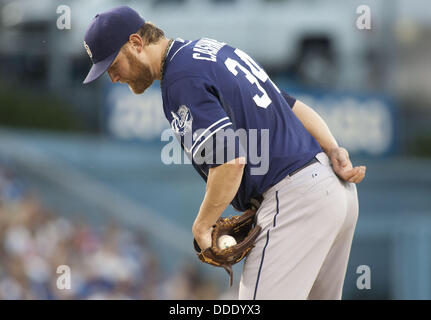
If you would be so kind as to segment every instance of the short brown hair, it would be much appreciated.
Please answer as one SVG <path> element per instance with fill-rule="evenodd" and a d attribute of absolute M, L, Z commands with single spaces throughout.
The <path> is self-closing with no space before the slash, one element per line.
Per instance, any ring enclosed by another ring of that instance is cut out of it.
<path fill-rule="evenodd" d="M 145 45 L 146 45 L 159 42 L 163 37 L 164 39 L 164 33 L 160 28 L 156 27 L 153 23 L 149 22 L 146 22 L 136 33 L 141 36 L 143 40 Z"/>

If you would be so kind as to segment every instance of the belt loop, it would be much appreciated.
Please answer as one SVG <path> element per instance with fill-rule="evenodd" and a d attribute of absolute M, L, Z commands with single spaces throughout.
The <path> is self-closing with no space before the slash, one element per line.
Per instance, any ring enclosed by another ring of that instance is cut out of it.
<path fill-rule="evenodd" d="M 331 165 L 331 162 L 329 158 L 326 154 L 325 152 L 321 152 L 317 154 L 315 156 L 317 159 L 322 165 L 329 166 Z"/>

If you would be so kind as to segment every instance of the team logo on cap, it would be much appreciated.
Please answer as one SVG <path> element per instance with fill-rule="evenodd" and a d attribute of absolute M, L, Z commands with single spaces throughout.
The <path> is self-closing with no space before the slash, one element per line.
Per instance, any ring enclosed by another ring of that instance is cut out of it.
<path fill-rule="evenodd" d="M 171 126 L 173 131 L 182 136 L 183 136 L 192 130 L 192 122 L 193 118 L 189 109 L 185 105 L 181 105 L 178 109 L 176 113 L 172 112 L 171 113 L 173 117 L 173 119 L 171 122 Z"/>
<path fill-rule="evenodd" d="M 82 43 L 84 43 L 84 47 L 86 50 L 90 58 L 92 58 L 92 53 L 89 47 L 85 41 Z"/>

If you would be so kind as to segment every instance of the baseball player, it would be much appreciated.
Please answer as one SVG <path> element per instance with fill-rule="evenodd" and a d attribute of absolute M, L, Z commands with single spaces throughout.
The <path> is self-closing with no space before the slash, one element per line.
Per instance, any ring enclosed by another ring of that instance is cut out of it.
<path fill-rule="evenodd" d="M 340 299 L 358 213 L 358 198 L 355 184 L 361 182 L 365 175 L 365 166 L 353 167 L 347 151 L 339 146 L 324 121 L 310 107 L 280 90 L 258 63 L 245 52 L 222 42 L 206 38 L 194 40 L 168 39 L 159 28 L 143 20 L 137 12 L 124 5 L 96 15 L 86 32 L 84 45 L 94 65 L 83 83 L 94 81 L 107 71 L 112 82 L 127 83 L 134 94 L 141 94 L 156 80 L 160 80 L 165 115 L 193 166 L 206 182 L 206 193 L 193 225 L 193 235 L 202 250 L 211 247 L 213 226 L 230 203 L 238 211 L 244 212 L 254 204 L 257 209 L 256 222 L 262 229 L 245 261 L 239 288 L 239 299 Z"/>

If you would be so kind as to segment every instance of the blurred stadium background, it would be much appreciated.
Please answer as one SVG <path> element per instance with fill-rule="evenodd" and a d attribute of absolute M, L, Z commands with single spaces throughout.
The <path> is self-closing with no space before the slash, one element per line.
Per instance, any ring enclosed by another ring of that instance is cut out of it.
<path fill-rule="evenodd" d="M 241 265 L 235 266 L 235 284 L 231 290 L 224 270 L 201 265 L 193 253 L 191 227 L 204 194 L 204 183 L 190 165 L 164 165 L 159 157 L 164 144 L 159 135 L 169 126 L 162 113 L 159 83 L 154 84 L 143 96 L 134 96 L 126 86 L 112 86 L 108 77 L 86 86 L 81 85 L 91 63 L 81 43 L 88 23 L 98 13 L 119 4 L 131 5 L 146 19 L 161 27 L 169 38 L 194 39 L 205 36 L 223 41 L 244 50 L 262 64 L 279 87 L 314 107 L 325 118 L 341 145 L 349 149 L 353 163 L 367 165 L 367 177 L 359 186 L 360 214 L 345 282 L 344 299 L 431 299 L 431 68 L 431 13 L 425 0 L 338 1 L 322 0 L 152 0 L 145 1 L 78 0 L 0 1 L 0 299 L 232 299 L 237 294 Z M 371 30 L 359 30 L 356 25 L 359 5 L 368 5 L 371 10 Z M 59 290 L 56 286 L 60 264 L 71 268 L 71 290 Z M 362 265 L 370 266 L 372 288 L 359 290 L 357 268 Z M 66 11 L 57 10 L 61 4 L 70 9 L 70 29 L 59 29 L 56 25 Z"/>

